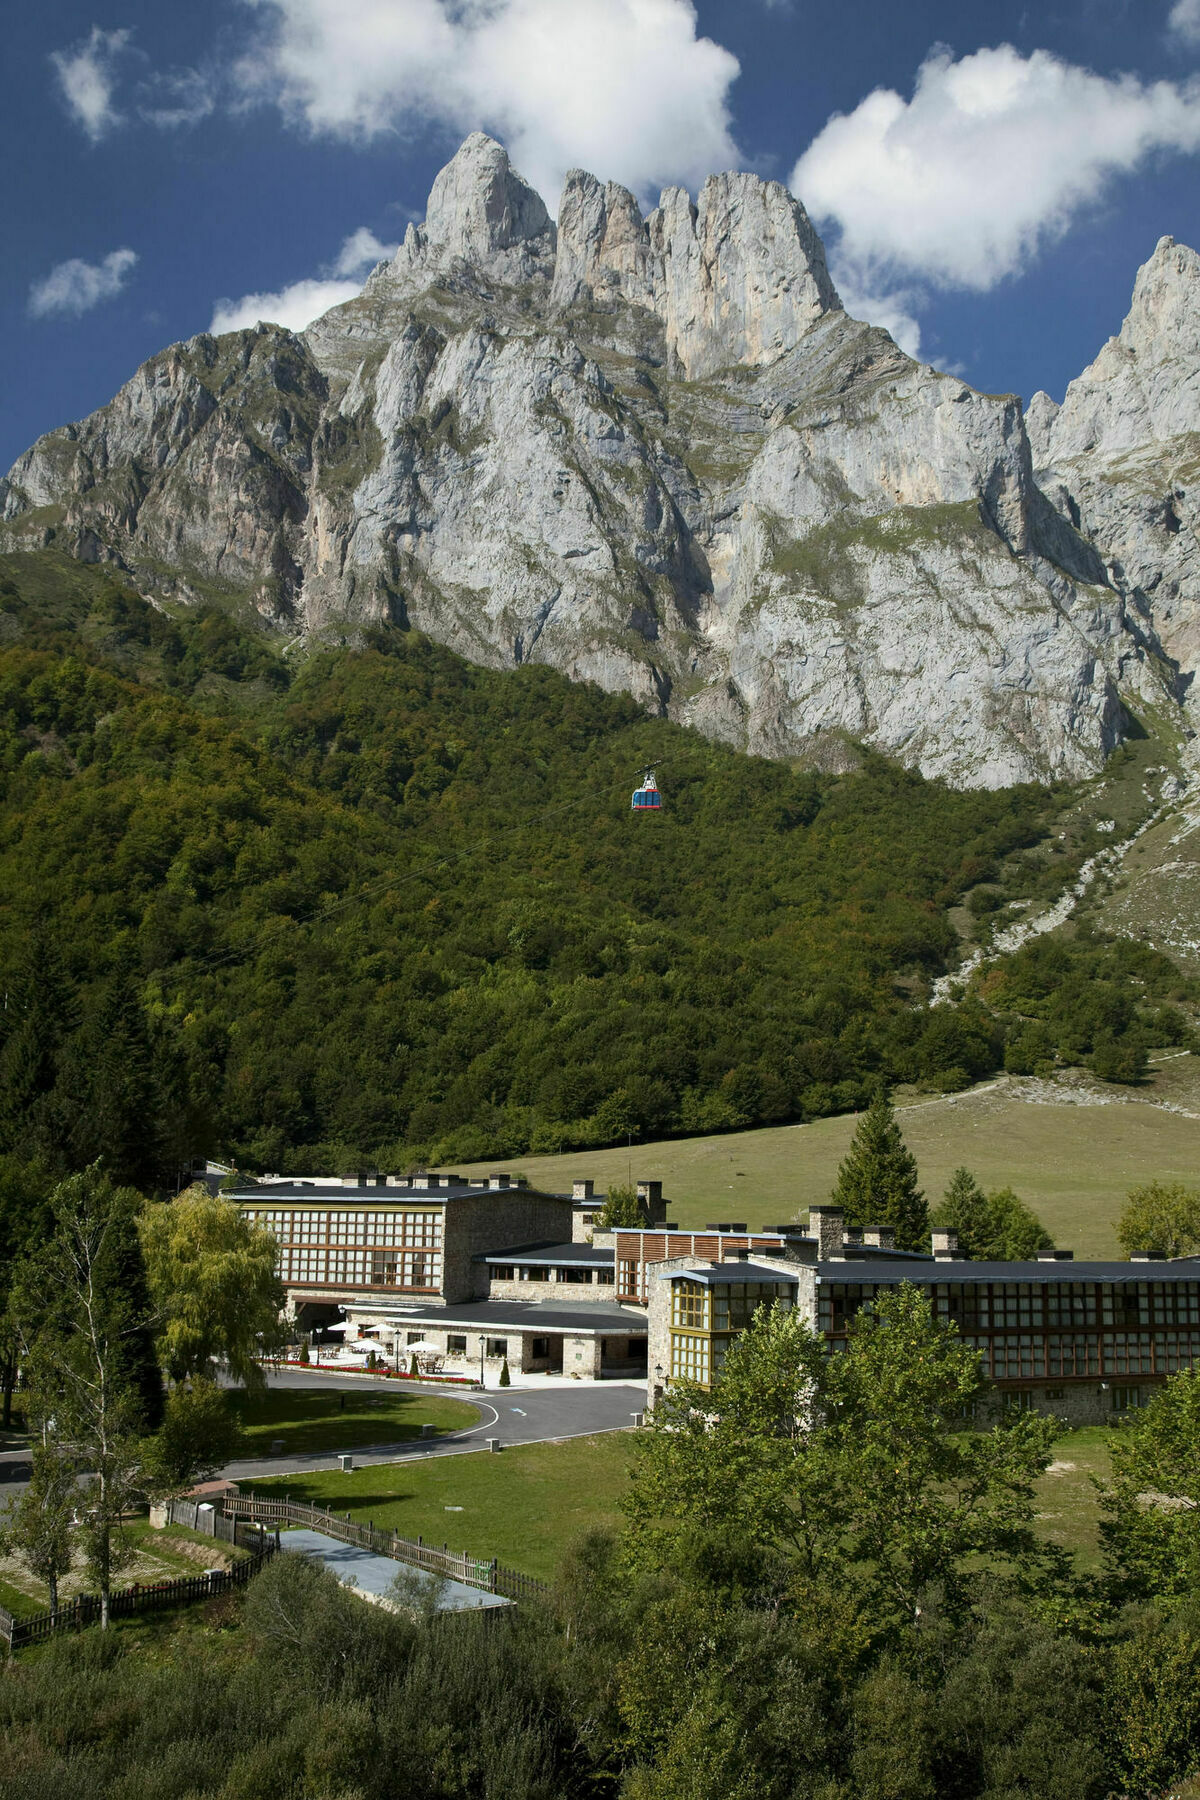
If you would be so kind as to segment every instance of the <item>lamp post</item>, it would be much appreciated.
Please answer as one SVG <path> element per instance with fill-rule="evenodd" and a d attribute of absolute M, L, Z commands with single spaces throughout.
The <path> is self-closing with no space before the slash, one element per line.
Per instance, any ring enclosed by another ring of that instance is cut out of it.
<path fill-rule="evenodd" d="M 486 1338 L 482 1331 L 480 1337 L 480 1376 L 481 1388 L 485 1388 L 485 1356 Z"/>

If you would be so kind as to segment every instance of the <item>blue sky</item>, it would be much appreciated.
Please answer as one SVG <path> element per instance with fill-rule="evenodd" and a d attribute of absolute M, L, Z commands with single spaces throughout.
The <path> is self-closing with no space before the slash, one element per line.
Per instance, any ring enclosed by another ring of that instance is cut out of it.
<path fill-rule="evenodd" d="M 144 0 L 56 0 L 55 6 L 9 11 L 1 81 L 7 251 L 0 300 L 0 469 L 40 433 L 103 404 L 148 354 L 223 320 L 269 316 L 300 326 L 306 311 L 350 291 L 423 206 L 433 174 L 471 128 L 498 134 L 554 211 L 562 170 L 577 163 L 634 187 L 647 204 L 669 180 L 695 187 L 708 170 L 739 165 L 790 182 L 817 219 L 851 309 L 893 327 L 904 342 L 986 390 L 1060 394 L 1122 320 L 1137 267 L 1165 232 L 1200 248 L 1200 0 L 990 0 L 696 0 L 320 0 L 196 0 L 187 9 Z"/>

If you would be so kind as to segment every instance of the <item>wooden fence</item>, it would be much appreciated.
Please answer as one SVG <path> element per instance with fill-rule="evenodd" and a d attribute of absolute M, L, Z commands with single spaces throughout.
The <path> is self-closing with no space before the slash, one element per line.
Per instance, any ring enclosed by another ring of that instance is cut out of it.
<path fill-rule="evenodd" d="M 201 1534 L 255 1553 L 261 1546 L 261 1532 L 252 1525 L 218 1510 L 215 1506 L 180 1498 L 162 1504 L 163 1523 L 180 1525 Z M 158 1523 L 153 1508 L 150 1516 L 152 1524 Z"/>
<path fill-rule="evenodd" d="M 378 1530 L 369 1522 L 364 1524 L 300 1501 L 241 1494 L 224 1496 L 223 1505 L 227 1515 L 268 1524 L 306 1527 L 390 1558 L 514 1600 L 529 1600 L 547 1593 L 547 1583 L 501 1565 L 493 1558 L 481 1558 L 424 1543 L 421 1537 L 409 1541 L 393 1531 Z"/>
<path fill-rule="evenodd" d="M 268 1538 L 253 1554 L 227 1570 L 218 1570 L 151 1585 L 136 1584 L 111 1594 L 109 1604 L 110 1619 L 163 1610 L 207 1598 L 246 1584 L 275 1552 L 275 1542 Z M 47 1612 L 16 1618 L 0 1607 L 0 1636 L 10 1653 L 26 1644 L 46 1639 L 58 1631 L 81 1628 L 99 1621 L 101 1609 L 98 1597 L 86 1595 L 60 1607 L 54 1616 Z"/>

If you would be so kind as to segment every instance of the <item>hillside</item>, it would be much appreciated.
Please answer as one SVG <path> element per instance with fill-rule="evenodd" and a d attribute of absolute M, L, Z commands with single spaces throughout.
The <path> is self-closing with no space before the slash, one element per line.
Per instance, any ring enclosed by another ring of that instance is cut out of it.
<path fill-rule="evenodd" d="M 6 993 L 2 1058 L 7 1149 L 73 1163 L 101 1153 L 144 1184 L 166 1177 L 185 1153 L 219 1150 L 250 1166 L 307 1167 L 496 1155 L 819 1116 L 859 1104 L 879 1075 L 961 1085 L 995 1066 L 1005 1028 L 980 1007 L 913 1009 L 956 942 L 947 911 L 980 874 L 1043 838 L 1057 802 L 1041 790 L 960 794 L 876 757 L 840 778 L 744 756 L 542 667 L 497 674 L 470 665 L 416 633 L 379 631 L 368 648 L 315 650 L 293 668 L 222 611 L 157 612 L 103 573 L 42 555 L 0 564 L 0 720 L 3 732 L 0 880 Z M 668 804 L 661 818 L 631 819 L 628 795 L 645 760 L 658 760 Z"/>

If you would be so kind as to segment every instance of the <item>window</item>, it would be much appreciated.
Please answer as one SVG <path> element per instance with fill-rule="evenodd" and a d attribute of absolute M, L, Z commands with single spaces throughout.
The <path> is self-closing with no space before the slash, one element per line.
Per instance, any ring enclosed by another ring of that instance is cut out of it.
<path fill-rule="evenodd" d="M 702 1284 L 688 1281 L 677 1281 L 672 1284 L 673 1314 L 673 1323 L 679 1326 L 701 1328 L 707 1325 L 708 1297 Z"/>
<path fill-rule="evenodd" d="M 397 1262 L 394 1255 L 390 1257 L 383 1253 L 377 1253 L 372 1256 L 371 1281 L 373 1285 L 395 1285 L 397 1280 Z"/>
<path fill-rule="evenodd" d="M 543 1267 L 530 1267 L 527 1271 L 527 1278 L 532 1281 L 547 1281 L 549 1277 L 549 1270 Z"/>
<path fill-rule="evenodd" d="M 497 1265 L 492 1267 L 490 1273 L 492 1279 L 511 1281 L 519 1278 L 515 1266 L 509 1265 Z"/>
<path fill-rule="evenodd" d="M 1142 1403 L 1141 1387 L 1115 1387 L 1112 1391 L 1112 1409 L 1119 1413 L 1139 1408 Z"/>
<path fill-rule="evenodd" d="M 465 1334 L 449 1333 L 447 1337 L 447 1354 L 453 1356 L 466 1354 L 467 1346 L 467 1339 Z"/>
<path fill-rule="evenodd" d="M 614 1284 L 614 1271 L 610 1268 L 600 1268 L 597 1277 L 599 1284 Z"/>
<path fill-rule="evenodd" d="M 709 1339 L 704 1336 L 687 1334 L 682 1332 L 671 1332 L 671 1357 L 670 1372 L 672 1379 L 688 1379 L 707 1386 L 710 1380 L 710 1364 Z"/>
<path fill-rule="evenodd" d="M 507 1358 L 508 1350 L 507 1338 L 486 1338 L 486 1356 L 500 1358 Z"/>
<path fill-rule="evenodd" d="M 409 1331 L 406 1335 L 406 1344 L 411 1345 L 422 1342 L 424 1338 L 424 1332 L 419 1331 Z"/>
<path fill-rule="evenodd" d="M 558 1269 L 558 1277 L 560 1281 L 579 1283 L 589 1283 L 591 1278 L 591 1270 L 571 1267 Z"/>
<path fill-rule="evenodd" d="M 1028 1391 L 1021 1392 L 1005 1394 L 1003 1399 L 1004 1411 L 1009 1414 L 1034 1411 L 1034 1395 Z"/>

